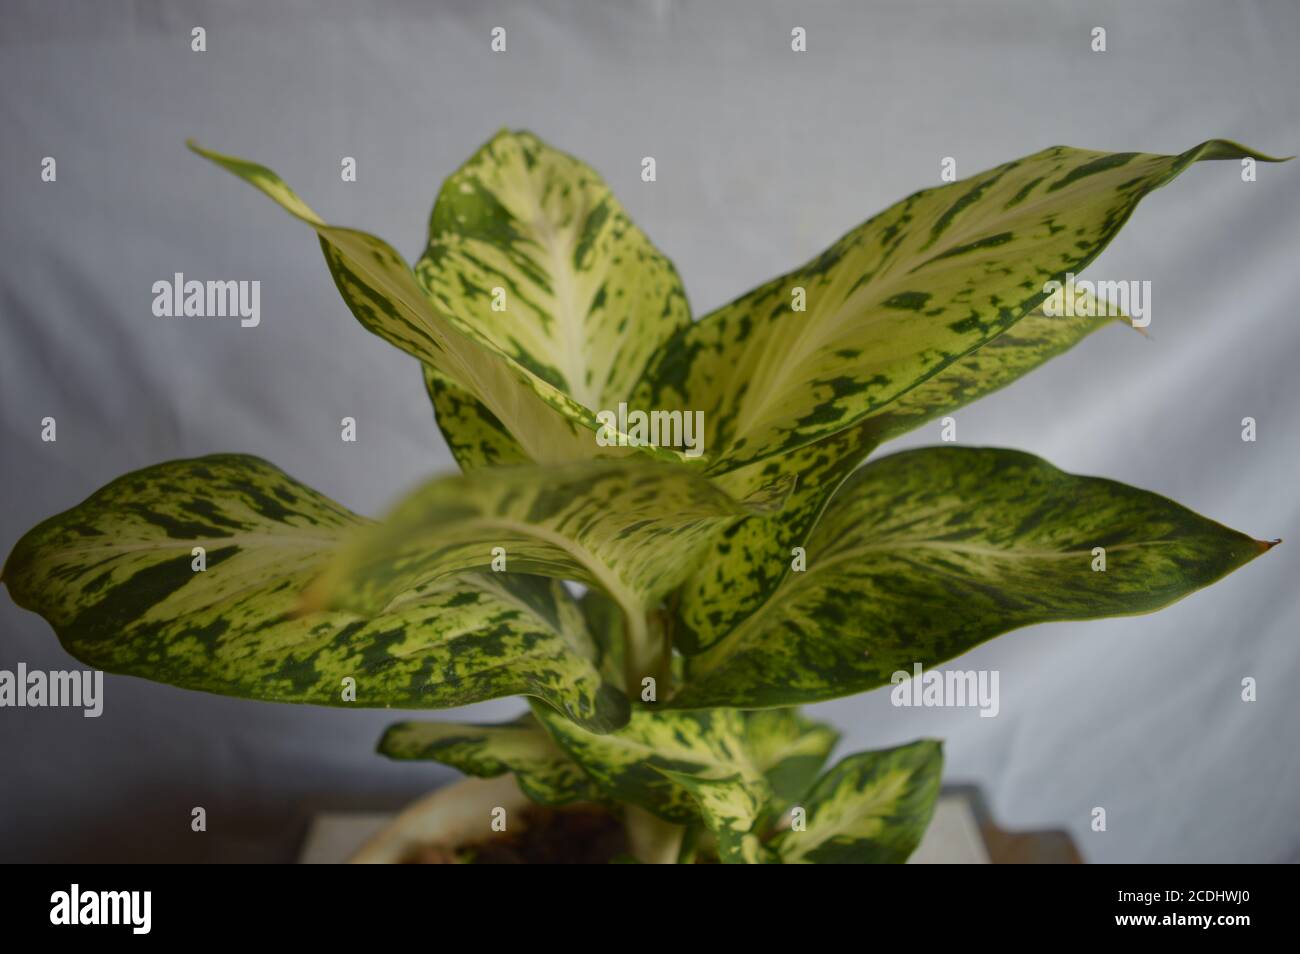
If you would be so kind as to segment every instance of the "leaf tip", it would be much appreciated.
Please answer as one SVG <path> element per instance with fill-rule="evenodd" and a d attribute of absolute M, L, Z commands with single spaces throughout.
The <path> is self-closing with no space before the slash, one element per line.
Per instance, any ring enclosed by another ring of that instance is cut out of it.
<path fill-rule="evenodd" d="M 1294 156 L 1275 156 L 1253 149 L 1233 140 L 1223 139 L 1213 139 L 1202 143 L 1185 153 L 1184 156 L 1193 156 L 1197 159 L 1233 159 L 1250 158 L 1260 162 L 1275 163 L 1288 162 L 1295 158 Z"/>
<path fill-rule="evenodd" d="M 210 150 L 200 145 L 198 141 L 193 137 L 187 137 L 185 140 L 185 145 L 190 151 L 204 158 L 215 162 L 215 154 Z"/>
<path fill-rule="evenodd" d="M 399 722 L 388 725 L 385 729 L 376 744 L 375 753 L 396 760 L 400 757 L 395 755 L 391 745 L 391 741 L 393 736 L 401 732 L 409 723 Z"/>
<path fill-rule="evenodd" d="M 1125 318 L 1121 322 L 1132 330 L 1148 340 L 1154 340 L 1153 336 L 1146 330 L 1146 327 L 1134 324 L 1131 319 Z"/>
<path fill-rule="evenodd" d="M 1267 552 L 1283 542 L 1281 538 L 1277 538 L 1272 540 L 1257 540 L 1253 541 L 1261 554 Z"/>
<path fill-rule="evenodd" d="M 787 473 L 780 476 L 774 480 L 761 486 L 743 498 L 739 502 L 743 508 L 752 512 L 763 514 L 777 513 L 783 510 L 797 484 L 797 475 Z"/>

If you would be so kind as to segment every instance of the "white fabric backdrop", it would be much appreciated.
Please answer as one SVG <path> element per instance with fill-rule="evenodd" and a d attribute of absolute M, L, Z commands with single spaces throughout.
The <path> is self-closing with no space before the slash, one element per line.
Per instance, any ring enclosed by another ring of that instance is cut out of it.
<path fill-rule="evenodd" d="M 962 176 L 1057 142 L 1108 150 L 1178 151 L 1217 135 L 1285 155 L 1300 147 L 1300 7 L 1292 3 L 881 3 L 665 2 L 497 4 L 244 2 L 7 3 L 0 14 L 1 394 L 0 548 L 121 473 L 165 459 L 228 450 L 262 455 L 354 509 L 372 513 L 424 476 L 451 466 L 410 359 L 359 328 L 337 296 L 312 236 L 258 194 L 183 150 L 185 137 L 272 165 L 330 220 L 371 229 L 414 255 L 439 181 L 499 126 L 525 127 L 594 164 L 681 271 L 697 315 L 799 262 L 892 201 L 937 181 L 940 157 L 956 156 Z M 967 655 L 958 666 L 1001 670 L 1002 713 L 893 709 L 883 691 L 818 707 L 846 732 L 845 750 L 931 735 L 947 740 L 948 780 L 983 785 L 1000 822 L 1011 827 L 1067 826 L 1094 861 L 1271 861 L 1300 858 L 1300 760 L 1293 740 L 1300 708 L 1297 588 L 1300 335 L 1297 324 L 1300 166 L 1261 167 L 1258 183 L 1242 184 L 1235 163 L 1211 163 L 1151 196 L 1089 275 L 1154 282 L 1152 340 L 1111 328 L 1019 384 L 958 414 L 961 442 L 1025 448 L 1075 472 L 1105 475 L 1160 492 L 1252 535 L 1294 540 L 1212 588 L 1152 617 L 1026 628 Z M 0 710 L 0 859 L 288 859 L 314 805 L 393 804 L 452 776 L 438 767 L 393 765 L 371 754 L 389 714 L 257 704 L 108 676 L 103 718 L 56 710 Z M 195 277 L 262 280 L 262 326 L 161 321 L 150 316 L 151 284 L 180 270 Z M 0 599 L 0 668 L 72 666 L 44 622 Z M 517 710 L 504 701 L 454 713 L 482 721 Z M 345 414 L 359 420 L 359 443 L 342 444 L 336 427 Z M 489 29 L 507 27 L 508 53 L 489 53 Z M 791 26 L 808 29 L 808 53 L 789 52 Z M 341 156 L 358 158 L 359 182 L 340 182 Z M 657 157 L 658 182 L 639 182 L 641 156 Z M 1089 832 L 1089 811 L 1106 806 L 1110 831 Z M 39 182 L 40 159 L 57 157 L 58 183 Z M 1239 701 L 1242 677 L 1259 679 L 1259 702 Z M 43 416 L 58 418 L 58 443 L 38 440 Z M 1108 53 L 1089 51 L 1091 27 L 1108 29 Z M 194 805 L 208 809 L 209 832 L 189 832 Z M 1239 421 L 1257 418 L 1259 442 L 1241 443 Z M 207 28 L 207 53 L 189 51 L 194 25 Z M 937 426 L 895 446 L 937 442 Z"/>

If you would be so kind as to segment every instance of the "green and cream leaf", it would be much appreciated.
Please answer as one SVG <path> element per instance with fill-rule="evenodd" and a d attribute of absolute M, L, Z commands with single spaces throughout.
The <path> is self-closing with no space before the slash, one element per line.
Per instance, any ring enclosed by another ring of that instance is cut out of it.
<path fill-rule="evenodd" d="M 580 609 L 558 581 L 516 574 L 460 574 L 398 594 L 382 612 L 368 618 L 345 612 L 302 612 L 302 593 L 346 537 L 369 523 L 258 458 L 233 454 L 164 463 L 123 476 L 72 509 L 40 524 L 18 542 L 2 573 L 15 602 L 46 617 L 71 655 L 96 668 L 206 691 L 264 700 L 362 707 L 441 708 L 519 694 L 537 697 L 594 731 L 607 731 L 627 721 L 629 702 L 620 690 L 602 679 Z M 355 702 L 348 698 L 346 680 L 355 680 Z"/>
<path fill-rule="evenodd" d="M 551 805 L 600 800 L 600 791 L 573 761 L 559 748 L 531 714 L 526 714 L 512 722 L 490 725 L 419 721 L 395 723 L 386 730 L 378 746 L 379 753 L 396 760 L 431 760 L 453 767 L 469 775 L 486 778 L 512 773 L 524 793 L 535 802 Z"/>
<path fill-rule="evenodd" d="M 510 431 L 485 405 L 446 376 L 424 363 L 422 367 L 425 387 L 435 411 L 435 419 L 453 457 L 465 472 L 482 468 L 531 463 L 528 453 Z"/>
<path fill-rule="evenodd" d="M 597 660 L 601 673 L 612 683 L 621 684 L 626 672 L 627 656 L 626 647 L 627 629 L 622 611 L 617 603 L 601 590 L 590 587 L 581 597 L 578 602 L 583 614 L 586 627 L 597 649 Z"/>
<path fill-rule="evenodd" d="M 729 864 L 751 864 L 774 863 L 777 859 L 764 845 L 754 829 L 766 806 L 768 793 L 755 785 L 747 785 L 740 774 L 721 777 L 712 777 L 660 768 L 659 772 L 693 796 L 703 824 L 714 836 L 720 861 Z"/>
<path fill-rule="evenodd" d="M 789 574 L 764 605 L 712 648 L 690 660 L 685 684 L 666 704 L 686 709 L 726 705 L 757 708 L 801 704 L 861 692 L 889 683 L 894 672 L 942 663 L 1001 633 L 1036 623 L 1145 613 L 1163 607 L 1216 580 L 1267 550 L 1270 546 L 1200 516 L 1163 497 L 1108 480 L 1067 474 L 1031 455 L 1007 450 L 948 447 L 908 451 L 867 463 L 840 488 L 808 541 L 806 571 Z M 1096 571 L 1097 547 L 1105 549 L 1105 572 Z"/>
<path fill-rule="evenodd" d="M 514 357 L 497 349 L 481 332 L 435 303 L 417 281 L 409 265 L 389 244 L 365 232 L 328 225 L 271 170 L 251 162 L 189 145 L 196 152 L 262 191 L 318 234 L 328 267 L 342 296 L 361 325 L 416 358 L 487 409 L 533 461 L 544 463 L 639 454 L 671 460 L 685 459 L 679 452 L 655 447 L 602 447 L 595 438 L 602 425 L 593 411 Z M 473 432 L 457 439 L 460 444 L 474 439 Z"/>
<path fill-rule="evenodd" d="M 716 843 L 720 861 L 725 864 L 776 864 L 781 862 L 779 856 L 765 844 L 760 836 L 753 832 L 737 832 L 726 830 L 716 834 Z"/>
<path fill-rule="evenodd" d="M 415 267 L 416 276 L 438 306 L 483 341 L 590 409 L 613 408 L 630 394 L 651 355 L 667 338 L 690 323 L 689 306 L 674 266 L 631 221 L 606 184 L 590 166 L 541 142 L 530 133 L 501 131 L 444 182 L 430 218 L 428 248 Z"/>
<path fill-rule="evenodd" d="M 791 804 L 805 794 L 824 766 L 832 750 L 839 740 L 839 733 L 829 725 L 808 718 L 793 708 L 751 711 L 745 714 L 745 747 L 750 759 L 767 779 L 774 803 L 782 807 Z"/>
<path fill-rule="evenodd" d="M 1000 389 L 1067 350 L 1117 317 L 1047 316 L 1040 307 L 995 338 L 851 427 L 805 446 L 717 477 L 716 483 L 733 495 L 745 495 L 753 486 L 793 474 L 799 479 L 785 507 L 777 513 L 753 515 L 729 527 L 713 544 L 699 571 L 687 579 L 680 588 L 675 646 L 689 656 L 709 648 L 753 613 L 791 571 L 794 547 L 801 547 L 837 487 L 879 444 Z"/>
<path fill-rule="evenodd" d="M 1083 270 L 1115 236 L 1142 198 L 1200 159 L 1271 158 L 1226 141 L 1212 140 L 1176 156 L 1135 153 L 1104 153 L 1058 146 L 1002 165 L 959 182 L 918 192 L 854 229 L 809 263 L 764 285 L 685 328 L 662 347 L 648 369 L 636 398 L 637 405 L 703 411 L 711 472 L 723 473 L 800 448 L 857 424 L 1014 325 L 1049 296 L 1045 284 Z M 806 310 L 792 310 L 801 289 Z"/>
<path fill-rule="evenodd" d="M 766 488 L 742 502 L 732 499 L 693 469 L 636 459 L 511 467 L 436 479 L 408 496 L 383 522 L 361 534 L 345 548 L 313 591 L 317 604 L 373 613 L 416 584 L 469 569 L 486 569 L 501 558 L 507 570 L 574 580 L 603 589 L 636 621 L 688 573 L 714 534 L 753 510 L 778 507 L 789 485 Z"/>
<path fill-rule="evenodd" d="M 615 801 L 635 805 L 669 822 L 687 825 L 703 821 L 711 830 L 743 833 L 750 829 L 770 794 L 765 778 L 744 749 L 744 714 L 733 709 L 681 712 L 634 709 L 626 727 L 605 735 L 593 734 L 560 717 L 548 709 L 534 705 L 536 715 L 562 749 Z"/>
<path fill-rule="evenodd" d="M 903 863 L 917 847 L 930 821 L 940 786 L 943 759 L 941 743 L 924 740 L 891 749 L 855 754 L 842 759 L 817 782 L 802 806 L 806 812 L 805 829 L 786 828 L 769 843 L 782 863 L 817 863 L 846 864 Z"/>

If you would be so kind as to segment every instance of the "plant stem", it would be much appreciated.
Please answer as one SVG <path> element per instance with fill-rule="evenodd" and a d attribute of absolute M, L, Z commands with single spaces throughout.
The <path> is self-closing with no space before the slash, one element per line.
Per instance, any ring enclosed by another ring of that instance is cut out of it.
<path fill-rule="evenodd" d="M 664 697 L 671 691 L 671 650 L 668 630 L 663 614 L 653 610 L 645 614 L 627 613 L 625 652 L 625 680 L 628 694 L 635 699 L 641 699 L 642 681 L 647 675 L 655 679 L 655 700 Z M 676 864 L 686 828 L 665 821 L 634 805 L 626 804 L 624 808 L 626 833 L 630 852 L 638 861 L 648 864 Z"/>
<path fill-rule="evenodd" d="M 625 612 L 624 673 L 625 690 L 629 697 L 635 698 L 639 691 L 641 679 L 646 672 L 652 648 L 648 645 L 649 637 L 644 617 L 634 612 Z"/>
<path fill-rule="evenodd" d="M 667 631 L 660 613 L 652 611 L 644 615 L 630 612 L 626 613 L 626 633 L 624 666 L 626 691 L 632 698 L 641 698 L 642 680 L 648 676 L 656 680 L 656 699 L 666 696 L 671 688 L 671 652 L 667 642 Z"/>

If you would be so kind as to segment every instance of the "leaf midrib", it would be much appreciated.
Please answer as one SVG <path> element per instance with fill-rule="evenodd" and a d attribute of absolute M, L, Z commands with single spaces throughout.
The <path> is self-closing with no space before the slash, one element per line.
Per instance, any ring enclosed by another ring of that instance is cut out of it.
<path fill-rule="evenodd" d="M 782 580 L 760 607 L 747 617 L 734 629 L 693 660 L 693 675 L 714 671 L 720 664 L 707 661 L 712 657 L 730 655 L 754 636 L 755 631 L 761 631 L 770 608 L 779 603 L 782 592 L 793 585 L 805 585 L 812 575 L 870 552 L 884 552 L 910 549 L 966 550 L 1011 559 L 1055 559 L 1076 558 L 1092 552 L 1090 550 L 1046 551 L 1007 550 L 953 542 L 926 540 L 901 540 L 885 543 L 851 547 L 799 574 L 788 571 Z M 1176 542 L 1166 539 L 1138 541 L 1106 547 L 1107 553 L 1166 544 Z M 728 653 L 721 654 L 725 646 Z"/>
<path fill-rule="evenodd" d="M 736 425 L 732 440 L 742 436 L 753 437 L 749 427 L 783 392 L 784 385 L 797 370 L 800 362 L 825 344 L 830 336 L 828 329 L 839 328 L 842 314 L 852 302 L 870 294 L 876 302 L 884 301 L 884 293 L 904 283 L 910 272 L 898 272 L 896 263 L 902 259 L 896 257 L 888 261 L 882 261 L 878 272 L 865 284 L 848 295 L 822 320 L 801 322 L 793 343 L 782 351 L 784 356 L 777 364 L 777 370 L 773 378 L 761 387 L 748 389 L 736 416 Z M 1044 193 L 1011 209 L 1001 208 L 991 218 L 978 220 L 980 229 L 996 234 L 993 229 L 1005 222 L 1032 212 L 1048 202 L 1048 195 Z M 933 253 L 930 260 L 969 241 L 969 237 L 974 231 L 971 218 L 966 217 L 963 222 L 955 224 L 945 232 L 943 240 L 936 247 L 924 250 Z M 759 403 L 751 409 L 746 407 L 751 394 L 759 394 Z M 807 263 L 797 267 L 794 274 L 798 275 L 807 267 Z M 810 325 L 815 325 L 810 344 L 808 332 Z M 920 249 L 910 249 L 906 254 L 916 254 Z M 901 394 L 883 403 L 889 404 Z M 873 312 L 872 319 L 878 318 L 878 312 Z M 948 263 L 955 267 L 963 263 Z M 1144 175 L 1155 174 L 1153 170 Z"/>
<path fill-rule="evenodd" d="M 588 409 L 595 409 L 598 403 L 598 394 L 587 384 L 585 371 L 589 369 L 586 359 L 585 323 L 577 304 L 578 296 L 574 273 L 566 265 L 566 254 L 571 261 L 575 245 L 576 230 L 561 230 L 548 216 L 542 206 L 539 192 L 530 189 L 526 192 L 532 201 L 535 232 L 550 261 L 550 272 L 553 284 L 552 299 L 555 305 L 557 321 L 562 330 L 563 365 L 569 370 L 565 376 L 568 383 L 570 396 Z M 585 196 L 581 196 L 581 209 L 574 216 L 574 221 L 584 221 L 588 208 Z"/>
<path fill-rule="evenodd" d="M 840 813 L 840 821 L 817 833 L 820 837 L 813 840 L 813 844 L 796 853 L 797 857 L 805 857 L 815 848 L 843 835 L 850 835 L 853 826 L 869 819 L 875 819 L 883 822 L 887 809 L 900 801 L 913 774 L 894 770 L 888 779 L 881 782 L 868 806 L 862 806 L 856 811 L 844 811 Z M 845 780 L 843 784 L 850 785 L 851 780 Z M 838 788 L 832 797 L 840 793 Z M 817 817 L 814 811 L 811 821 Z"/>
<path fill-rule="evenodd" d="M 746 780 L 755 781 L 761 774 L 755 766 L 747 760 L 721 761 L 710 753 L 708 757 L 703 757 L 694 750 L 684 750 L 674 746 L 641 741 L 613 733 L 600 737 L 602 743 L 613 743 L 615 747 L 629 751 L 644 752 L 651 756 L 693 763 L 718 769 L 727 774 L 739 773 Z"/>
<path fill-rule="evenodd" d="M 169 538 L 165 541 L 156 541 L 131 544 L 108 544 L 100 546 L 93 545 L 61 548 L 53 552 L 58 555 L 72 555 L 98 553 L 122 553 L 191 548 L 196 545 L 208 548 L 265 541 L 266 545 L 258 549 L 266 548 L 312 546 L 320 548 L 338 545 L 341 535 L 325 538 L 286 533 L 282 534 L 237 534 L 226 537 L 210 538 L 198 537 L 187 539 Z"/>

